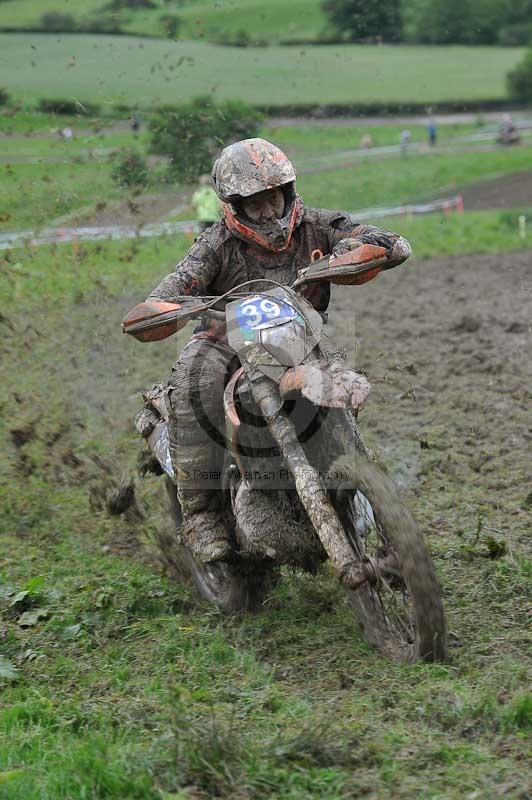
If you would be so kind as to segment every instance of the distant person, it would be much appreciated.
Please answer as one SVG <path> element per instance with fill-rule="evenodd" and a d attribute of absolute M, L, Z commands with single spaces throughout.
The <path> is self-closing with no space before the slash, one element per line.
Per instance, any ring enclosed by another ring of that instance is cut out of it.
<path fill-rule="evenodd" d="M 133 132 L 138 132 L 140 129 L 140 119 L 137 114 L 133 114 L 130 119 L 130 126 Z"/>
<path fill-rule="evenodd" d="M 503 130 L 510 134 L 513 134 L 515 130 L 515 125 L 511 114 L 508 113 L 504 115 L 502 124 Z"/>
<path fill-rule="evenodd" d="M 428 140 L 430 146 L 433 147 L 436 145 L 437 139 L 437 127 L 435 119 L 431 118 L 427 126 Z"/>
<path fill-rule="evenodd" d="M 60 135 L 63 141 L 71 141 L 73 138 L 73 132 L 71 128 L 67 126 L 60 131 Z"/>
<path fill-rule="evenodd" d="M 371 134 L 367 133 L 361 137 L 360 143 L 360 147 L 363 149 L 369 149 L 373 147 L 373 140 Z"/>
<path fill-rule="evenodd" d="M 222 217 L 220 202 L 212 184 L 212 178 L 208 175 L 201 175 L 199 181 L 199 187 L 192 196 L 192 204 L 195 210 L 200 232 L 203 232 L 209 228 Z"/>
<path fill-rule="evenodd" d="M 512 117 L 510 114 L 505 114 L 499 129 L 498 142 L 506 145 L 519 143 L 520 139 L 519 133 L 516 127 Z"/>
<path fill-rule="evenodd" d="M 401 132 L 400 143 L 401 156 L 405 156 L 408 154 L 408 150 L 411 140 L 411 134 L 410 130 L 406 129 Z"/>

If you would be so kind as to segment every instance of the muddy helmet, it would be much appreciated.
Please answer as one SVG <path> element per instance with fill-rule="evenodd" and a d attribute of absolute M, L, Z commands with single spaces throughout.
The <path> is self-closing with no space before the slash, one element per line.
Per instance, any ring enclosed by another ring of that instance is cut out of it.
<path fill-rule="evenodd" d="M 273 144 L 261 138 L 253 138 L 237 142 L 225 148 L 213 166 L 212 177 L 215 190 L 222 203 L 223 214 L 227 225 L 234 234 L 245 241 L 252 242 L 275 252 L 282 252 L 288 248 L 294 228 L 302 221 L 302 203 L 295 190 L 296 173 L 292 164 L 285 154 Z M 242 199 L 270 189 L 281 188 L 284 195 L 285 203 L 282 218 L 263 222 L 253 222 L 244 212 L 241 203 Z"/>

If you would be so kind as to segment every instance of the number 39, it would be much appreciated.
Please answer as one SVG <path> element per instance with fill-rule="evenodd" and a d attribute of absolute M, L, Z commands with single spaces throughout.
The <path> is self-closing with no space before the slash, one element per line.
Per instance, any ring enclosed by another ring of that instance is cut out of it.
<path fill-rule="evenodd" d="M 266 298 L 260 301 L 259 307 L 252 303 L 246 305 L 242 307 L 241 312 L 247 319 L 248 324 L 253 327 L 261 322 L 265 315 L 269 320 L 279 316 L 281 311 L 278 304 Z"/>

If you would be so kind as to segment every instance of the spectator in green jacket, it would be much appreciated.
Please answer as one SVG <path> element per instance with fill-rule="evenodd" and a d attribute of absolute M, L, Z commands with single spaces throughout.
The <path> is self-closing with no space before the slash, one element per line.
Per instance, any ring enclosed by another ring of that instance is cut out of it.
<path fill-rule="evenodd" d="M 199 180 L 200 186 L 195 192 L 192 197 L 192 203 L 195 210 L 199 226 L 200 232 L 203 232 L 212 226 L 213 224 L 221 219 L 221 207 L 220 202 L 214 190 L 211 177 L 208 175 L 202 175 Z"/>

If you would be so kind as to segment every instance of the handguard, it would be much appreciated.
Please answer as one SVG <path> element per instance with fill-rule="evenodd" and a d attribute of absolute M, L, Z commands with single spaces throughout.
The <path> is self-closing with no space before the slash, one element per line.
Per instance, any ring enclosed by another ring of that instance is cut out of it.
<path fill-rule="evenodd" d="M 168 337 L 185 327 L 189 320 L 201 313 L 206 303 L 199 298 L 191 298 L 190 302 L 180 303 L 172 303 L 155 300 L 138 304 L 122 319 L 122 331 L 133 336 L 138 340 L 144 342 L 158 341 Z"/>
<path fill-rule="evenodd" d="M 298 277 L 294 283 L 292 289 L 304 284 L 324 282 L 342 285 L 358 285 L 368 282 L 377 276 L 388 260 L 388 252 L 386 248 L 369 244 L 364 244 L 340 256 L 325 256 L 298 271 Z"/>

